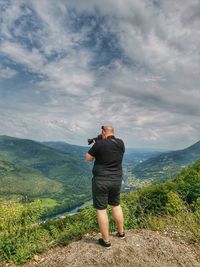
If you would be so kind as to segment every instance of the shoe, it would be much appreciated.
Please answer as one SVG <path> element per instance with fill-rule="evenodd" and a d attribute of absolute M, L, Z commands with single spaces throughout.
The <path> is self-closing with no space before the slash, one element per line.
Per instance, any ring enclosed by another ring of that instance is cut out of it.
<path fill-rule="evenodd" d="M 118 238 L 123 239 L 125 238 L 125 232 L 121 233 L 118 232 L 116 235 Z"/>
<path fill-rule="evenodd" d="M 111 244 L 109 240 L 109 242 L 106 242 L 102 239 L 104 238 L 100 238 L 98 241 L 99 245 L 100 245 L 108 249 L 111 248 Z"/>

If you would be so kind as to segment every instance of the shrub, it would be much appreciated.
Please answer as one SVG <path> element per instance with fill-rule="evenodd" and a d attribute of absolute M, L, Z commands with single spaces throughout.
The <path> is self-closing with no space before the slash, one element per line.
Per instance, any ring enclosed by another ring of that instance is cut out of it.
<path fill-rule="evenodd" d="M 38 252 L 41 252 L 44 248 L 49 238 L 48 232 L 43 229 L 39 229 L 37 222 L 43 211 L 42 211 L 39 200 L 29 204 L 22 205 L 12 204 L 5 204 L 0 206 L 0 256 L 2 260 L 11 260 L 17 263 L 22 263 L 24 262 Z"/>
<path fill-rule="evenodd" d="M 184 204 L 182 200 L 176 192 L 171 191 L 167 194 L 168 200 L 166 204 L 166 212 L 172 215 L 174 215 L 180 212 L 185 210 L 185 208 Z"/>

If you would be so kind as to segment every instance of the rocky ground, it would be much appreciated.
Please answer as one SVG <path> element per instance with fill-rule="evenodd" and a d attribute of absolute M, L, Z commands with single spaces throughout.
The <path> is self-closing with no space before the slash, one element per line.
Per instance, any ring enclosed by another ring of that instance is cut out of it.
<path fill-rule="evenodd" d="M 46 253 L 35 257 L 35 260 L 24 265 L 24 267 L 63 267 L 67 266 L 72 267 L 105 267 L 110 266 L 152 267 L 173 267 L 177 266 L 188 267 L 200 267 L 200 246 L 191 245 L 173 240 L 169 237 L 157 232 L 146 230 L 130 230 L 126 232 L 126 237 L 124 240 L 120 240 L 112 234 L 111 236 L 112 248 L 108 250 L 98 245 L 97 241 L 100 236 L 100 234 L 93 236 L 86 235 L 82 240 L 72 243 L 65 247 L 57 247 L 52 249 Z"/>

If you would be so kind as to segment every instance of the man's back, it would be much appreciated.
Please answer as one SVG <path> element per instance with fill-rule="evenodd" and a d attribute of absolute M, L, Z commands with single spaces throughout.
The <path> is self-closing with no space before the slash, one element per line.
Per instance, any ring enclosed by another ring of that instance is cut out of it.
<path fill-rule="evenodd" d="M 88 152 L 91 156 L 92 155 L 95 159 L 93 170 L 93 175 L 98 176 L 103 176 L 109 178 L 116 178 L 121 179 L 122 175 L 122 162 L 123 156 L 125 149 L 123 141 L 120 139 L 116 138 L 112 135 L 108 137 L 107 138 L 107 139 L 98 140 Z"/>

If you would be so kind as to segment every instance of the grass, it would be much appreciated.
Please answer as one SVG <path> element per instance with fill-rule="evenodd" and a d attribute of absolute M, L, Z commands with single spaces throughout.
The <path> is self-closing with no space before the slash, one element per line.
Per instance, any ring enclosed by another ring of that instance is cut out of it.
<path fill-rule="evenodd" d="M 45 209 L 46 208 L 53 208 L 58 205 L 59 205 L 59 203 L 56 199 L 48 198 L 40 198 L 41 206 L 41 207 Z"/>

